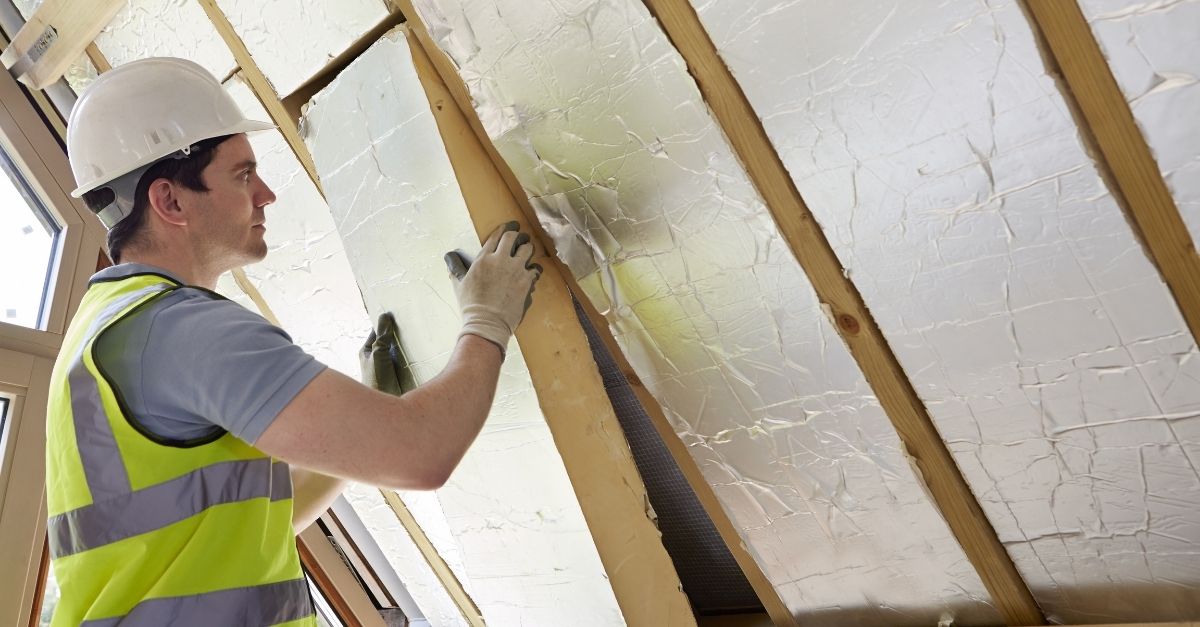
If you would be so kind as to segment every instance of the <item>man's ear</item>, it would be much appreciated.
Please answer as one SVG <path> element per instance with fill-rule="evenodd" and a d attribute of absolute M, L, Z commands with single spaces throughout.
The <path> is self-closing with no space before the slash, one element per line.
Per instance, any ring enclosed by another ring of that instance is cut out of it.
<path fill-rule="evenodd" d="M 186 226 L 188 222 L 186 213 L 180 203 L 179 189 L 176 184 L 166 178 L 158 178 L 151 183 L 148 188 L 148 209 L 165 222 L 177 226 Z"/>

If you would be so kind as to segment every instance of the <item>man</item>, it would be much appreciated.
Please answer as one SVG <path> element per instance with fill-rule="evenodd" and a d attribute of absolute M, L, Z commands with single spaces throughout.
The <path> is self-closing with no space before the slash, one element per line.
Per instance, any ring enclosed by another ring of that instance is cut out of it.
<path fill-rule="evenodd" d="M 533 247 L 512 223 L 495 230 L 472 265 L 448 254 L 465 323 L 448 365 L 437 377 L 401 396 L 382 393 L 324 367 L 294 345 L 283 331 L 212 291 L 220 274 L 266 256 L 264 208 L 276 197 L 258 175 L 247 133 L 274 127 L 245 119 L 214 77 L 194 63 L 178 59 L 150 59 L 129 63 L 103 75 L 81 96 L 70 116 L 68 150 L 78 190 L 109 230 L 108 248 L 115 265 L 95 274 L 68 331 L 52 378 L 48 420 L 47 485 L 51 555 L 61 594 L 54 625 L 316 625 L 293 537 L 324 511 L 349 480 L 402 489 L 434 489 L 443 484 L 481 428 L 491 404 L 505 348 L 526 309 L 541 268 L 530 262 Z M 397 373 L 383 358 L 381 370 L 365 369 L 365 378 L 398 393 Z M 390 319 L 380 319 L 375 358 L 398 349 Z"/>

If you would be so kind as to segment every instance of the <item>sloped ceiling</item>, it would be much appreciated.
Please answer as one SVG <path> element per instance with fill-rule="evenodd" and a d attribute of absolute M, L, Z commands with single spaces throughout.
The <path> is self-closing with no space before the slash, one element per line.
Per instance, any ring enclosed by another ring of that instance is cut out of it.
<path fill-rule="evenodd" d="M 374 315 L 390 310 L 397 319 L 404 347 L 419 382 L 433 377 L 446 365 L 460 329 L 456 300 L 442 257 L 448 249 L 477 250 L 479 244 L 402 33 L 382 38 L 313 99 L 306 118 L 307 138 L 337 226 L 369 311 Z M 621 614 L 541 410 L 518 346 L 509 346 L 493 410 L 481 434 L 446 486 L 433 495 L 401 495 L 491 624 L 623 625 Z"/>
<path fill-rule="evenodd" d="M 897 0 L 693 0 L 693 5 L 943 435 L 993 526 L 1049 618 L 1078 623 L 1181 619 L 1200 615 L 1200 358 L 1176 306 L 1100 177 L 1034 41 L 1027 18 L 1013 0 L 902 3 Z M 466 81 L 485 129 L 525 189 L 562 257 L 669 418 L 765 573 L 795 615 L 827 624 L 997 624 L 990 599 L 913 472 L 894 431 L 711 116 L 684 65 L 641 2 L 630 0 L 416 0 L 419 13 Z M 264 175 L 280 196 L 268 213 L 269 258 L 246 272 L 300 346 L 337 369 L 357 377 L 355 352 L 376 312 L 397 310 L 419 377 L 430 377 L 444 363 L 457 323 L 440 255 L 474 237 L 402 39 L 382 39 L 316 98 L 307 138 L 331 201 L 327 205 L 276 131 L 253 137 Z M 502 380 L 496 416 L 446 490 L 404 499 L 494 625 L 623 624 L 514 344 Z M 1190 229 L 1200 239 L 1200 173 L 1196 33 L 1200 28 L 1200 0 L 1080 0 Z M 287 95 L 388 14 L 381 0 L 316 5 L 302 0 L 250 3 L 218 1 L 280 95 Z M 132 0 L 95 42 L 114 65 L 154 54 L 190 57 L 223 79 L 235 69 L 233 59 L 195 2 Z M 462 622 L 375 491 L 358 485 L 349 497 L 435 626 Z M 266 119 L 252 92 L 234 75 L 225 85 L 250 115 Z M 91 75 L 82 62 L 73 73 L 80 87 Z M 222 289 L 250 305 L 226 280 Z"/>
<path fill-rule="evenodd" d="M 1200 459 L 1200 355 L 1173 301 L 1086 153 L 1055 81 L 1047 74 L 1028 22 L 1015 2 L 963 0 L 930 4 L 859 0 L 841 3 L 697 0 L 698 13 L 759 114 L 775 146 L 921 396 L 1016 565 L 1049 617 L 1070 622 L 1160 620 L 1200 614 L 1200 599 L 1190 592 L 1200 583 L 1200 480 L 1195 463 Z"/>

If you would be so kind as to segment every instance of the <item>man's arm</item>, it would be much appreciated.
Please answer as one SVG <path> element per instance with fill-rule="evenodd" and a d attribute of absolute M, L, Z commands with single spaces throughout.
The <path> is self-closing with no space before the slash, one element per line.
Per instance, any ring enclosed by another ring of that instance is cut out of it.
<path fill-rule="evenodd" d="M 494 343 L 472 335 L 462 335 L 446 368 L 436 377 L 407 394 L 399 397 L 376 391 L 329 368 L 316 377 L 287 405 L 255 443 L 260 450 L 294 464 L 323 474 L 398 489 L 434 490 L 444 483 L 482 427 L 490 409 L 501 364 L 501 354 Z"/>
<path fill-rule="evenodd" d="M 528 309 L 541 268 L 531 262 L 534 251 L 528 235 L 519 232 L 515 221 L 495 229 L 472 264 L 459 252 L 446 255 L 463 318 L 463 329 L 447 366 L 433 379 L 405 394 L 393 368 L 390 387 L 372 378 L 372 383 L 392 393 L 375 390 L 327 368 L 297 394 L 256 441 L 257 448 L 296 465 L 327 475 L 401 489 L 436 489 L 445 482 L 479 432 L 490 409 L 506 345 Z M 382 345 L 366 351 L 362 357 L 383 358 Z"/>
<path fill-rule="evenodd" d="M 377 390 L 399 396 L 416 388 L 416 382 L 402 344 L 398 327 L 393 315 L 389 312 L 381 315 L 359 353 L 359 359 L 363 384 Z M 297 533 L 311 525 L 332 503 L 345 488 L 347 481 L 292 465 L 291 474 L 293 489 L 293 526 Z"/>
<path fill-rule="evenodd" d="M 345 488 L 347 481 L 295 466 L 291 466 L 290 473 L 293 486 L 293 522 L 294 530 L 298 534 L 315 522 L 332 504 Z"/>

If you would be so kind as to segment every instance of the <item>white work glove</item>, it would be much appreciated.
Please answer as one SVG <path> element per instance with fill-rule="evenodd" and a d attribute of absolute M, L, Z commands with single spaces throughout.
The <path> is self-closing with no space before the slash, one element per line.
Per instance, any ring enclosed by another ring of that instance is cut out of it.
<path fill-rule="evenodd" d="M 460 337 L 467 334 L 478 336 L 491 342 L 499 348 L 503 359 L 508 343 L 532 302 L 532 291 L 542 272 L 541 266 L 530 262 L 535 250 L 528 234 L 519 231 L 519 224 L 514 221 L 500 226 L 490 235 L 473 262 L 463 251 L 448 252 L 444 258 L 454 283 L 463 321 Z"/>

